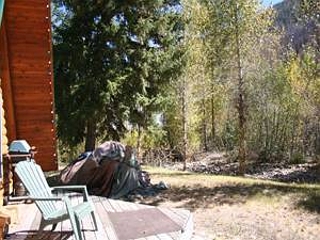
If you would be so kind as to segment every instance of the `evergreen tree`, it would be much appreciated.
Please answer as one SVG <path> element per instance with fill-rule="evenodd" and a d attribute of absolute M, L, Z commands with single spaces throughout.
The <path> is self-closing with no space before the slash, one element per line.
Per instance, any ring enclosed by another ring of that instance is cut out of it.
<path fill-rule="evenodd" d="M 174 71 L 175 65 L 168 64 L 175 56 L 175 46 L 178 36 L 175 32 L 180 29 L 178 2 L 173 0 L 141 1 L 126 1 L 104 0 L 93 1 L 85 0 L 55 0 L 54 5 L 55 9 L 53 18 L 55 87 L 55 99 L 59 137 L 62 142 L 71 146 L 81 143 L 85 140 L 85 150 L 92 150 L 95 145 L 96 139 L 108 139 L 119 140 L 126 129 L 125 125 L 126 121 L 136 124 L 144 125 L 159 102 L 162 86 L 167 83 Z"/>

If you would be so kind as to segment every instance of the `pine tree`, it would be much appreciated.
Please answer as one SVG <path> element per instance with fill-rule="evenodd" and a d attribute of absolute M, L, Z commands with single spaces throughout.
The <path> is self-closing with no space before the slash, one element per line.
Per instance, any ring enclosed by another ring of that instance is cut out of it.
<path fill-rule="evenodd" d="M 175 65 L 168 64 L 174 56 L 175 46 L 177 39 L 176 31 L 179 27 L 179 12 L 177 8 L 177 1 L 121 1 L 101 0 L 97 1 L 57 0 L 54 3 L 55 9 L 53 18 L 54 42 L 55 96 L 59 138 L 66 144 L 75 145 L 85 141 L 85 150 L 92 150 L 97 139 L 108 139 L 119 140 L 126 130 L 125 122 L 128 121 L 143 126 L 159 101 L 158 98 L 161 93 L 161 86 L 167 82 L 174 71 Z"/>

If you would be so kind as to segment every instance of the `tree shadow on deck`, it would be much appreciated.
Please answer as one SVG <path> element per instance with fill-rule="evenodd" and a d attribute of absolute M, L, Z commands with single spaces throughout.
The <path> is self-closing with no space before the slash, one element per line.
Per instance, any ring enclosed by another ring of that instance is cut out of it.
<path fill-rule="evenodd" d="M 33 240 L 37 239 L 38 240 L 42 239 L 45 240 L 56 240 L 54 239 L 65 240 L 70 239 L 73 234 L 73 232 L 71 231 L 65 231 L 57 232 L 45 231 L 40 235 L 38 231 L 32 230 L 26 231 L 28 230 L 24 231 L 20 231 L 10 234 L 5 237 L 6 240 L 17 240 L 22 239 L 29 240 L 33 239 Z"/>

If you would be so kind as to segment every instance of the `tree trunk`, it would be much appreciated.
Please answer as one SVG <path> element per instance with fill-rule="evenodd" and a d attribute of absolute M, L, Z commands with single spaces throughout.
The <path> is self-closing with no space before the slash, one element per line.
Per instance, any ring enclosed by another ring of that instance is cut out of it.
<path fill-rule="evenodd" d="M 183 168 L 184 172 L 186 170 L 187 152 L 188 137 L 187 136 L 187 97 L 187 88 L 186 83 L 187 85 L 186 77 L 184 77 L 183 80 L 183 84 L 182 103 L 182 115 L 183 133 Z"/>
<path fill-rule="evenodd" d="M 320 156 L 320 116 L 318 116 L 318 120 L 316 124 L 316 134 L 315 138 L 314 142 L 315 141 L 314 145 L 315 145 L 314 149 L 314 153 L 316 156 Z"/>
<path fill-rule="evenodd" d="M 142 128 L 140 124 L 138 124 L 138 132 L 137 147 L 136 145 L 137 149 L 137 156 L 135 156 L 139 159 L 142 159 L 140 158 L 141 154 L 141 147 L 142 143 L 141 145 L 142 139 L 142 132 L 141 128 Z"/>
<path fill-rule="evenodd" d="M 203 104 L 202 102 L 203 108 L 203 139 L 204 149 L 207 153 L 208 149 L 208 145 L 207 132 L 207 119 L 206 121 L 207 116 L 205 102 L 205 100 L 202 100 Z"/>
<path fill-rule="evenodd" d="M 85 151 L 91 151 L 95 149 L 96 137 L 96 127 L 95 120 L 93 118 L 89 118 L 87 122 L 86 132 L 85 143 Z"/>
<path fill-rule="evenodd" d="M 246 157 L 245 135 L 245 113 L 244 86 L 243 71 L 241 51 L 241 40 L 240 38 L 239 27 L 238 10 L 237 8 L 236 17 L 236 54 L 238 82 L 238 104 L 237 108 L 238 112 L 239 134 L 239 147 L 238 151 L 239 167 L 239 173 L 240 175 L 244 175 L 246 166 L 246 161 L 245 163 Z"/>
<path fill-rule="evenodd" d="M 211 130 L 212 140 L 212 144 L 214 147 L 216 140 L 216 127 L 215 120 L 216 122 L 215 113 L 216 115 L 215 110 L 215 105 L 214 96 L 212 96 L 211 99 Z M 213 92 L 214 88 L 212 83 L 211 90 L 213 94 Z"/>

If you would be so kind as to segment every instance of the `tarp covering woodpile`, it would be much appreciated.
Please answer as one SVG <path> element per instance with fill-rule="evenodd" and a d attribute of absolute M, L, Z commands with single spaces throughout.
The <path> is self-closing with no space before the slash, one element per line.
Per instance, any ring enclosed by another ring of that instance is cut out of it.
<path fill-rule="evenodd" d="M 93 152 L 87 152 L 82 154 L 61 171 L 60 176 L 60 180 L 62 184 L 73 185 L 86 185 L 89 193 L 93 195 L 104 196 L 114 198 L 119 198 L 124 196 L 137 189 L 151 186 L 149 177 L 147 173 L 141 170 L 130 146 L 126 146 L 119 142 L 111 141 L 107 141 L 100 145 Z"/>

